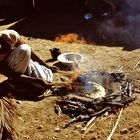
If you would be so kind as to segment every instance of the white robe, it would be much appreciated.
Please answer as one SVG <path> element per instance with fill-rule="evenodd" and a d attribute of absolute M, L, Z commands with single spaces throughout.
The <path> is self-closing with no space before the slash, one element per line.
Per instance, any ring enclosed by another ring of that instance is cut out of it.
<path fill-rule="evenodd" d="M 5 61 L 11 69 L 12 69 L 16 72 L 23 74 L 27 73 L 26 74 L 26 75 L 39 78 L 46 80 L 50 82 L 52 82 L 53 78 L 53 74 L 51 70 L 42 65 L 41 66 L 38 62 L 34 62 L 31 58 L 31 47 L 27 44 L 23 44 L 19 46 L 18 47 L 13 49 L 13 50 L 8 56 Z M 6 40 L 11 45 L 15 45 L 18 39 L 19 39 L 19 35 L 16 31 L 12 30 L 5 30 L 0 32 L 0 37 L 4 37 L 5 42 Z"/>

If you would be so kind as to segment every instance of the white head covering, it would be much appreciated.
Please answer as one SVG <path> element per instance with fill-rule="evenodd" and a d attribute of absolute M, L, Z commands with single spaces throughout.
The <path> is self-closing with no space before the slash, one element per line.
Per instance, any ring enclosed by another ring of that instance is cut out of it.
<path fill-rule="evenodd" d="M 0 32 L 0 37 L 6 41 L 9 45 L 13 47 L 17 42 L 18 41 L 20 37 L 18 33 L 17 32 L 13 30 L 7 30 L 9 29 L 1 31 Z"/>

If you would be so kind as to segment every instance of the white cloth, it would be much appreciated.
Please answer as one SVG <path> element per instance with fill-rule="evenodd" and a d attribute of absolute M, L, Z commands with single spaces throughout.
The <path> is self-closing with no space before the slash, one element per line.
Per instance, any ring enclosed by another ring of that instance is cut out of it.
<path fill-rule="evenodd" d="M 9 29 L 1 31 L 0 32 L 0 37 L 6 41 L 10 46 L 14 47 L 14 46 L 17 42 L 19 40 L 20 36 L 17 32 L 13 30 L 7 30 Z"/>
<path fill-rule="evenodd" d="M 14 70 L 14 71 L 19 73 L 28 75 L 28 76 L 40 78 L 49 81 L 47 82 L 52 82 L 53 78 L 53 74 L 51 70 L 42 65 L 41 66 L 38 62 L 34 62 L 31 58 L 31 49 L 29 45 L 27 44 L 23 44 L 19 46 L 12 51 L 8 57 L 7 56 L 6 62 L 10 68 Z"/>
<path fill-rule="evenodd" d="M 9 29 L 1 31 L 0 32 L 0 38 L 1 38 L 7 42 L 13 49 L 15 45 L 16 44 L 20 37 L 18 33 L 17 32 L 13 30 L 7 30 Z M 0 54 L 0 61 L 3 61 L 7 55 L 6 53 L 4 54 Z"/>
<path fill-rule="evenodd" d="M 29 61 L 31 57 L 31 49 L 29 45 L 27 44 L 23 44 L 19 46 L 12 51 L 6 59 L 7 60 L 5 60 L 9 67 L 16 72 L 23 74 L 25 73 L 27 68 L 29 64 Z"/>
<path fill-rule="evenodd" d="M 31 60 L 30 59 L 29 64 L 27 68 L 27 72 L 26 70 L 27 75 L 31 76 L 32 77 L 36 77 L 46 80 L 50 82 L 52 82 L 53 78 L 53 76 L 52 71 L 44 66 L 39 64 L 38 62 L 35 62 Z"/>

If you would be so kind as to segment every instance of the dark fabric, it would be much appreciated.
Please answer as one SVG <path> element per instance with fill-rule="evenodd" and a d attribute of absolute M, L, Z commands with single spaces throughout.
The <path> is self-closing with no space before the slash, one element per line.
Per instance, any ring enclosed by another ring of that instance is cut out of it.
<path fill-rule="evenodd" d="M 9 94 L 10 94 L 17 99 L 32 100 L 36 100 L 39 96 L 43 95 L 46 90 L 46 87 L 45 87 L 39 83 L 31 82 L 33 83 L 29 82 L 20 80 L 7 79 L 9 80 L 6 80 L 0 83 L 0 97 L 5 96 Z"/>

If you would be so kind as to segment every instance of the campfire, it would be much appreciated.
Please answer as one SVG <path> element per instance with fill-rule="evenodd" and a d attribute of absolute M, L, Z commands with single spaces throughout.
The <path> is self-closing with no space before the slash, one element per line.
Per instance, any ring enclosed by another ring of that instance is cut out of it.
<path fill-rule="evenodd" d="M 68 86 L 63 86 L 57 89 L 58 94 L 62 92 L 68 95 L 62 97 L 58 100 L 56 102 L 55 109 L 58 114 L 65 114 L 69 116 L 71 120 L 63 127 L 67 127 L 72 124 L 78 122 L 83 122 L 88 121 L 94 117 L 99 117 L 106 113 L 106 112 L 111 113 L 115 113 L 121 108 L 127 107 L 131 101 L 132 102 L 135 98 L 134 93 L 134 87 L 130 79 L 126 77 L 126 75 L 122 73 L 118 72 L 119 73 L 110 73 L 99 71 L 89 71 L 91 72 L 87 72 L 79 74 L 78 73 L 73 76 L 66 85 Z"/>
<path fill-rule="evenodd" d="M 81 36 L 75 33 L 68 33 L 66 34 L 59 35 L 53 40 L 56 42 L 63 42 L 72 43 L 83 44 L 87 44 L 86 40 Z"/>

